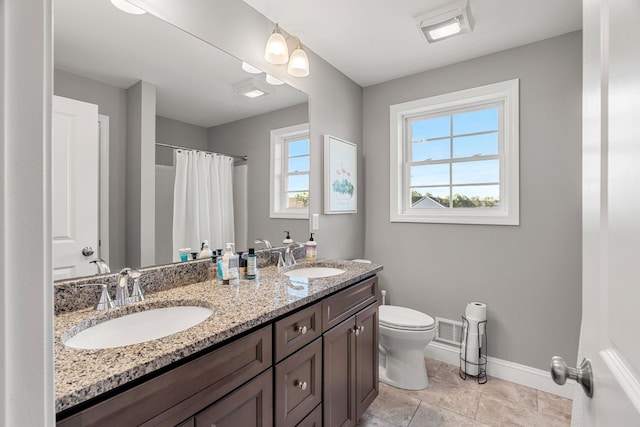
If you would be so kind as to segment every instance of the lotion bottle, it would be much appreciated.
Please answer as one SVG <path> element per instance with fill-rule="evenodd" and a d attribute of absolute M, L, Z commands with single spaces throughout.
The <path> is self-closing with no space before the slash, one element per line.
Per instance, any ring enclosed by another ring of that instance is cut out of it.
<path fill-rule="evenodd" d="M 257 259 L 254 248 L 249 248 L 249 252 L 247 258 L 247 273 L 246 275 L 247 279 L 252 280 L 256 279 L 257 269 Z"/>
<path fill-rule="evenodd" d="M 314 241 L 313 236 L 314 233 L 311 233 L 309 240 L 305 244 L 305 252 L 306 260 L 311 261 L 312 261 L 316 260 L 317 256 L 317 243 Z"/>
<path fill-rule="evenodd" d="M 202 244 L 202 248 L 198 256 L 199 259 L 211 258 L 213 255 L 212 251 L 210 250 L 209 245 L 207 240 L 203 240 L 205 241 Z"/>
<path fill-rule="evenodd" d="M 222 272 L 223 284 L 229 284 L 233 278 L 231 275 L 230 266 L 231 258 L 233 257 L 232 244 L 228 242 L 225 251 L 222 257 Z"/>

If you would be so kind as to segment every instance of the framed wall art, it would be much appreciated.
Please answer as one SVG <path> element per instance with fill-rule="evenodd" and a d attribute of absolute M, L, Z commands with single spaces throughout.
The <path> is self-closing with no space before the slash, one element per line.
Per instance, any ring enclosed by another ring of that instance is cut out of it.
<path fill-rule="evenodd" d="M 328 135 L 324 135 L 324 214 L 332 214 L 357 213 L 357 148 L 356 144 Z"/>

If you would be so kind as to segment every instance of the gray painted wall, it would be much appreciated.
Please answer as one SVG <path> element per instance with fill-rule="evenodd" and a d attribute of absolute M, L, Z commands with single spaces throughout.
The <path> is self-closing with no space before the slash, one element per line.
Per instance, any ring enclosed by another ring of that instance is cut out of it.
<path fill-rule="evenodd" d="M 208 134 L 210 150 L 228 154 L 248 155 L 248 231 L 249 247 L 254 247 L 253 241 L 258 238 L 266 238 L 275 246 L 280 246 L 284 237 L 283 230 L 289 230 L 293 239 L 298 242 L 305 242 L 308 238 L 308 221 L 297 219 L 269 219 L 270 147 L 270 130 L 308 122 L 308 103 L 209 128 Z"/>
<path fill-rule="evenodd" d="M 109 217 L 110 227 L 109 231 L 110 249 L 109 257 L 110 265 L 119 268 L 125 266 L 125 244 L 126 204 L 125 200 L 126 182 L 126 90 L 60 70 L 54 70 L 54 94 L 91 103 L 98 105 L 99 113 L 109 116 L 109 158 L 110 162 L 109 179 Z"/>
<path fill-rule="evenodd" d="M 567 360 L 576 360 L 581 311 L 581 34 L 577 32 L 529 45 L 365 88 L 363 97 L 364 119 L 366 198 L 365 257 L 385 265 L 380 277 L 381 287 L 388 290 L 391 303 L 413 308 L 435 316 L 459 320 L 468 301 L 480 300 L 488 304 L 488 347 L 490 356 L 546 370 L 553 355 L 561 355 Z M 389 105 L 515 78 L 520 78 L 520 226 L 499 226 L 389 223 Z"/>
<path fill-rule="evenodd" d="M 208 150 L 207 128 L 164 117 L 160 116 L 156 116 L 156 142 L 203 150 Z M 156 147 L 156 164 L 174 166 L 173 154 L 173 150 L 165 147 Z"/>
<path fill-rule="evenodd" d="M 311 72 L 307 78 L 294 78 L 287 75 L 286 67 L 267 64 L 263 57 L 264 43 L 276 25 L 244 3 L 236 0 L 189 0 L 188 5 L 170 0 L 130 0 L 135 4 L 229 53 L 250 63 L 310 95 L 309 118 L 311 129 L 311 147 L 312 163 L 310 204 L 311 212 L 322 214 L 322 171 L 323 135 L 330 134 L 357 144 L 360 156 L 360 166 L 362 166 L 362 88 L 309 49 L 305 49 L 309 57 Z M 344 258 L 362 257 L 364 252 L 364 197 L 359 197 L 358 214 L 338 215 L 320 215 L 320 229 L 316 235 L 318 243 L 318 253 L 321 257 Z M 364 183 L 364 167 L 359 168 L 359 182 Z M 360 190 L 360 196 L 364 194 L 364 185 Z"/>

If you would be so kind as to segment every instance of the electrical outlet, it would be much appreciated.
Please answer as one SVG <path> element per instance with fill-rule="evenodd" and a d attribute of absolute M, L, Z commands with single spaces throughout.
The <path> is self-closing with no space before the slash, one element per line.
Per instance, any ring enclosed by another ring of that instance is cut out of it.
<path fill-rule="evenodd" d="M 312 231 L 316 231 L 319 230 L 319 214 L 312 214 Z"/>

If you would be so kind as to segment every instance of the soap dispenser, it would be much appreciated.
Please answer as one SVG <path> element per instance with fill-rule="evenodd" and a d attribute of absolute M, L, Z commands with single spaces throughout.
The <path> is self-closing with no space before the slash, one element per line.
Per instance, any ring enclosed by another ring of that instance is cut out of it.
<path fill-rule="evenodd" d="M 317 256 L 317 243 L 314 241 L 313 236 L 314 233 L 311 233 L 309 240 L 305 244 L 305 252 L 306 260 L 311 261 L 312 261 L 316 260 Z"/>
<path fill-rule="evenodd" d="M 285 234 L 286 232 L 286 236 L 282 243 L 285 245 L 289 245 L 287 244 L 293 243 L 293 241 L 290 236 L 290 232 L 288 231 L 284 231 Z"/>
<path fill-rule="evenodd" d="M 198 258 L 201 259 L 210 258 L 214 255 L 213 254 L 210 248 L 207 240 L 204 240 L 201 251 L 200 252 Z"/>

